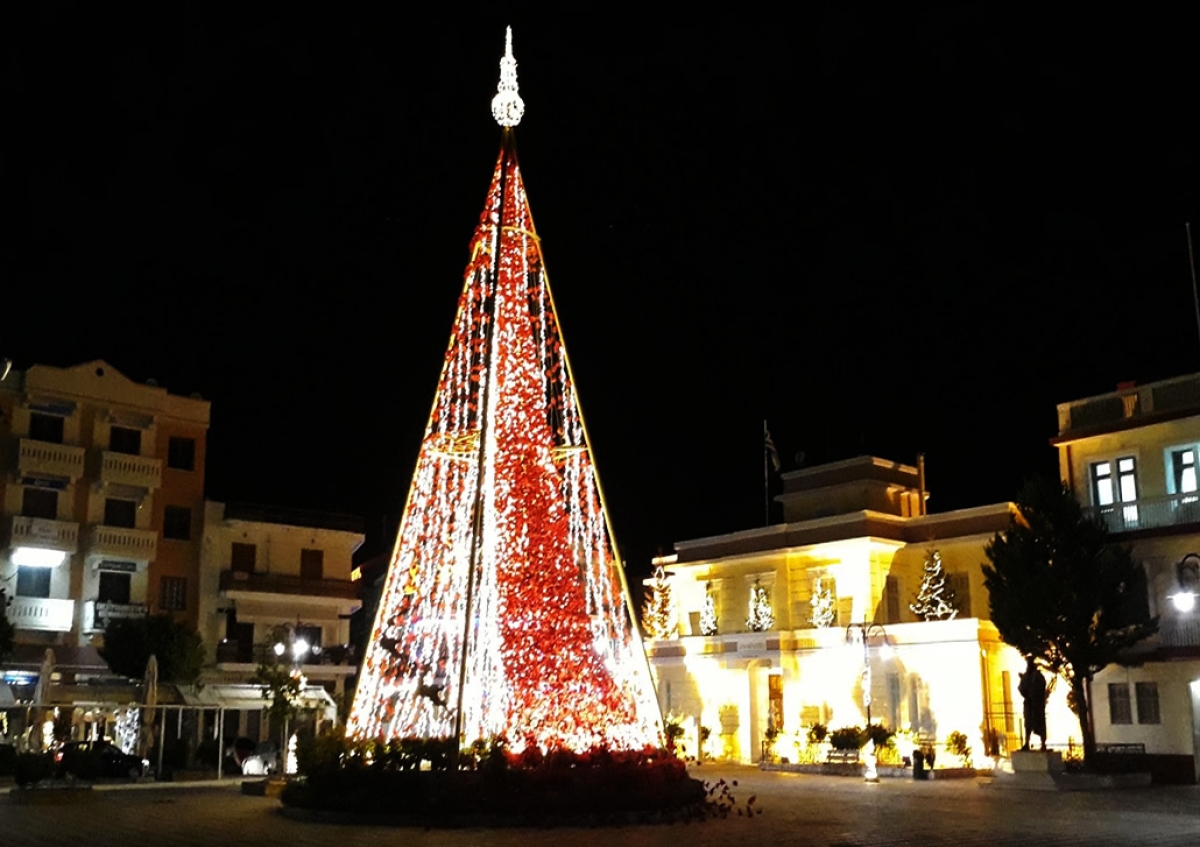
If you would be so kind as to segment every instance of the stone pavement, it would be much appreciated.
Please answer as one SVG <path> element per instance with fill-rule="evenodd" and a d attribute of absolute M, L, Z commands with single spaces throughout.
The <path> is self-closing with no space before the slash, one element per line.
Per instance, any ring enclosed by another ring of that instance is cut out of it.
<path fill-rule="evenodd" d="M 913 781 L 895 778 L 871 786 L 856 779 L 762 772 L 749 768 L 707 765 L 693 771 L 700 779 L 738 779 L 735 795 L 742 806 L 752 793 L 765 813 L 750 820 L 737 817 L 698 824 L 647 825 L 607 828 L 422 830 L 299 823 L 278 815 L 278 800 L 240 795 L 237 784 L 178 787 L 167 785 L 106 786 L 91 792 L 43 792 L 37 803 L 21 803 L 17 797 L 0 795 L 0 845 L 15 847 L 76 844 L 105 845 L 286 845 L 290 847 L 403 844 L 484 846 L 596 845 L 696 847 L 812 845 L 816 847 L 995 845 L 1200 845 L 1200 787 L 1156 787 L 1116 792 L 1074 793 L 1021 792 L 995 789 L 982 780 Z"/>

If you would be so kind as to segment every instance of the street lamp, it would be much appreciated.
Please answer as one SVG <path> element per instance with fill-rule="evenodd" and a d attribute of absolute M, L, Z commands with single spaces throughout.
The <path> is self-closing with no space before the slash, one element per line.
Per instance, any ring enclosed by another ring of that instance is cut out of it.
<path fill-rule="evenodd" d="M 885 659 L 889 658 L 893 646 L 883 625 L 876 623 L 849 623 L 846 628 L 846 642 L 851 643 L 854 639 L 853 631 L 858 630 L 863 649 L 862 693 L 868 729 L 872 724 L 871 709 L 871 690 L 870 639 L 875 634 L 883 640 L 880 649 L 880 656 Z"/>
<path fill-rule="evenodd" d="M 1177 610 L 1184 613 L 1192 611 L 1195 606 L 1197 596 L 1200 591 L 1200 554 L 1194 553 L 1187 553 L 1176 565 L 1177 583 L 1179 587 L 1179 591 L 1168 596 Z"/>

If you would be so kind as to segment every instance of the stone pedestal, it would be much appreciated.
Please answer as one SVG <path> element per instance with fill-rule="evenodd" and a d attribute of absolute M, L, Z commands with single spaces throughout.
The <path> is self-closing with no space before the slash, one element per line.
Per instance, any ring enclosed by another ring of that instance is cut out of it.
<path fill-rule="evenodd" d="M 1028 790 L 1058 790 L 1056 778 L 1063 773 L 1063 762 L 1061 753 L 1052 751 L 1018 750 L 1011 753 L 1013 775 L 997 776 L 997 785 Z"/>

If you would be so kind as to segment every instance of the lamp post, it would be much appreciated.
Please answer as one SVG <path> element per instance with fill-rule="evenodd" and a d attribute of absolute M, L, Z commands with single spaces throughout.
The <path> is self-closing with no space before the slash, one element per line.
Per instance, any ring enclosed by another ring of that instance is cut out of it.
<path fill-rule="evenodd" d="M 295 625 L 287 624 L 283 627 L 287 635 L 276 640 L 272 648 L 275 656 L 282 662 L 288 657 L 291 665 L 290 676 L 296 680 L 298 692 L 304 692 L 307 682 L 302 670 L 305 658 L 310 655 L 317 656 L 321 649 L 319 644 L 311 644 L 303 634 L 298 634 L 301 625 L 298 620 Z M 285 713 L 284 718 L 281 754 L 284 758 L 284 769 L 286 773 L 295 773 L 294 752 L 294 741 L 289 733 L 290 716 Z M 290 704 L 289 710 L 295 706 Z"/>
<path fill-rule="evenodd" d="M 872 724 L 871 707 L 872 698 L 871 693 L 870 638 L 874 635 L 879 636 L 882 640 L 881 654 L 890 653 L 892 646 L 888 635 L 882 624 L 864 622 L 848 624 L 846 628 L 846 642 L 851 643 L 854 638 L 853 632 L 857 629 L 863 647 L 862 694 L 868 729 Z"/>
<path fill-rule="evenodd" d="M 1168 595 L 1177 611 L 1185 613 L 1192 611 L 1195 606 L 1197 595 L 1200 591 L 1200 554 L 1192 552 L 1185 554 L 1175 567 L 1179 590 L 1175 594 Z"/>

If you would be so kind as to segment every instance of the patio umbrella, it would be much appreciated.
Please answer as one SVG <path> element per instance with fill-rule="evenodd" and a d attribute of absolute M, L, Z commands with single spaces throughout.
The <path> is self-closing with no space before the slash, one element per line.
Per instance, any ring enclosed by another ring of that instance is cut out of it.
<path fill-rule="evenodd" d="M 38 681 L 35 688 L 34 706 L 43 706 L 50 693 L 52 675 L 54 671 L 56 660 L 53 649 L 47 647 L 39 672 Z"/>
<path fill-rule="evenodd" d="M 138 746 L 138 753 L 143 756 L 147 755 L 150 750 L 154 745 L 154 710 L 157 704 L 158 688 L 158 664 L 156 656 L 152 654 L 149 658 L 145 670 L 143 682 L 143 699 L 144 705 L 142 722 Z"/>

